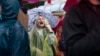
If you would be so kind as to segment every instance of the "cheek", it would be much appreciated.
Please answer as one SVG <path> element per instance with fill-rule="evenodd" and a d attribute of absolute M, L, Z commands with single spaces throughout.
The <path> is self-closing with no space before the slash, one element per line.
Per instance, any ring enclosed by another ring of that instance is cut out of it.
<path fill-rule="evenodd" d="M 41 20 L 41 22 L 45 22 L 45 20 Z"/>
<path fill-rule="evenodd" d="M 38 20 L 37 22 L 39 25 L 40 21 L 40 20 Z"/>
<path fill-rule="evenodd" d="M 36 25 L 39 25 L 39 21 L 36 21 Z"/>

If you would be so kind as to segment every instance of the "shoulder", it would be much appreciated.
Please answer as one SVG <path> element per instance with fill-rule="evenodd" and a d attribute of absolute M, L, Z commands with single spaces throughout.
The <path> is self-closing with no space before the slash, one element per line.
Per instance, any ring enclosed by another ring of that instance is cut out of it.
<path fill-rule="evenodd" d="M 81 12 L 81 7 L 82 6 L 76 5 L 70 8 L 69 9 L 67 12 L 67 14 L 70 13 L 77 13 Z"/>
<path fill-rule="evenodd" d="M 79 23 L 84 21 L 83 16 L 83 10 L 82 10 L 80 5 L 75 5 L 77 6 L 74 6 L 70 8 L 69 9 L 66 14 L 64 19 L 65 23 L 66 21 L 69 22 L 69 21 L 72 22 L 79 22 Z"/>
<path fill-rule="evenodd" d="M 70 17 L 79 17 L 79 18 L 83 17 L 82 14 L 83 16 L 84 7 L 83 9 L 83 4 L 78 4 L 74 6 L 69 8 L 69 10 L 67 11 L 65 16 Z"/>
<path fill-rule="evenodd" d="M 71 12 L 77 12 L 86 11 L 86 10 L 88 7 L 87 3 L 80 3 L 78 4 L 73 6 L 69 8 L 69 10 L 67 12 L 73 11 Z"/>

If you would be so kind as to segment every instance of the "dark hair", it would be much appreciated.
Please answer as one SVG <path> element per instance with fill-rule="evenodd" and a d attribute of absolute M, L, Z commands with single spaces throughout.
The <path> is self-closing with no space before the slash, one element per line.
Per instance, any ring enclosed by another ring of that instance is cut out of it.
<path fill-rule="evenodd" d="M 88 2 L 88 0 L 80 0 L 80 3 L 78 4 L 83 4 Z"/>
<path fill-rule="evenodd" d="M 87 2 L 89 0 L 79 0 L 82 2 Z"/>

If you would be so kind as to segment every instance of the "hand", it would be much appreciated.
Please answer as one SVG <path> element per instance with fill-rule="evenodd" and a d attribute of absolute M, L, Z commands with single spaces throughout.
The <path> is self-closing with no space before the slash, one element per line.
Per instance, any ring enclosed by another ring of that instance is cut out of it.
<path fill-rule="evenodd" d="M 46 27 L 46 28 L 49 32 L 53 32 L 53 30 L 52 30 L 50 25 L 48 24 L 44 26 Z"/>
<path fill-rule="evenodd" d="M 43 55 L 41 50 L 37 48 L 35 48 L 35 49 L 38 54 L 36 55 L 41 56 Z"/>
<path fill-rule="evenodd" d="M 46 29 L 50 32 L 53 32 L 53 30 L 52 30 L 50 25 L 49 24 L 48 20 L 44 19 L 46 20 L 44 21 Z"/>

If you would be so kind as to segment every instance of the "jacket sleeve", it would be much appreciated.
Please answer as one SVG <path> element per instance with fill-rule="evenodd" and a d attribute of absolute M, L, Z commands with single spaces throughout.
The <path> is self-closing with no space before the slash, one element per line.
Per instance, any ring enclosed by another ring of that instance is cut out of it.
<path fill-rule="evenodd" d="M 83 21 L 84 17 L 82 20 L 83 14 L 82 16 L 80 12 L 82 11 L 72 9 L 68 11 L 64 20 L 63 29 L 63 33 L 62 33 L 64 37 L 66 40 L 67 51 L 68 55 L 77 56 L 85 56 L 87 54 L 93 53 L 94 50 L 95 52 L 96 46 L 100 45 L 99 44 L 99 41 L 100 37 L 99 39 L 100 36 L 98 36 L 99 34 L 98 35 L 99 31 L 95 29 L 93 29 L 89 32 L 87 32 L 87 27 L 84 20 Z"/>
<path fill-rule="evenodd" d="M 23 27 L 20 23 L 16 22 L 15 24 L 16 25 L 12 27 L 14 28 L 10 29 L 10 36 L 9 34 L 10 38 L 9 42 L 10 44 L 9 43 L 10 52 L 10 56 L 30 56 L 30 52 L 29 41 L 28 35 L 26 31 L 25 32 L 25 28 L 24 30 Z M 15 32 L 17 33 L 14 33 Z"/>

